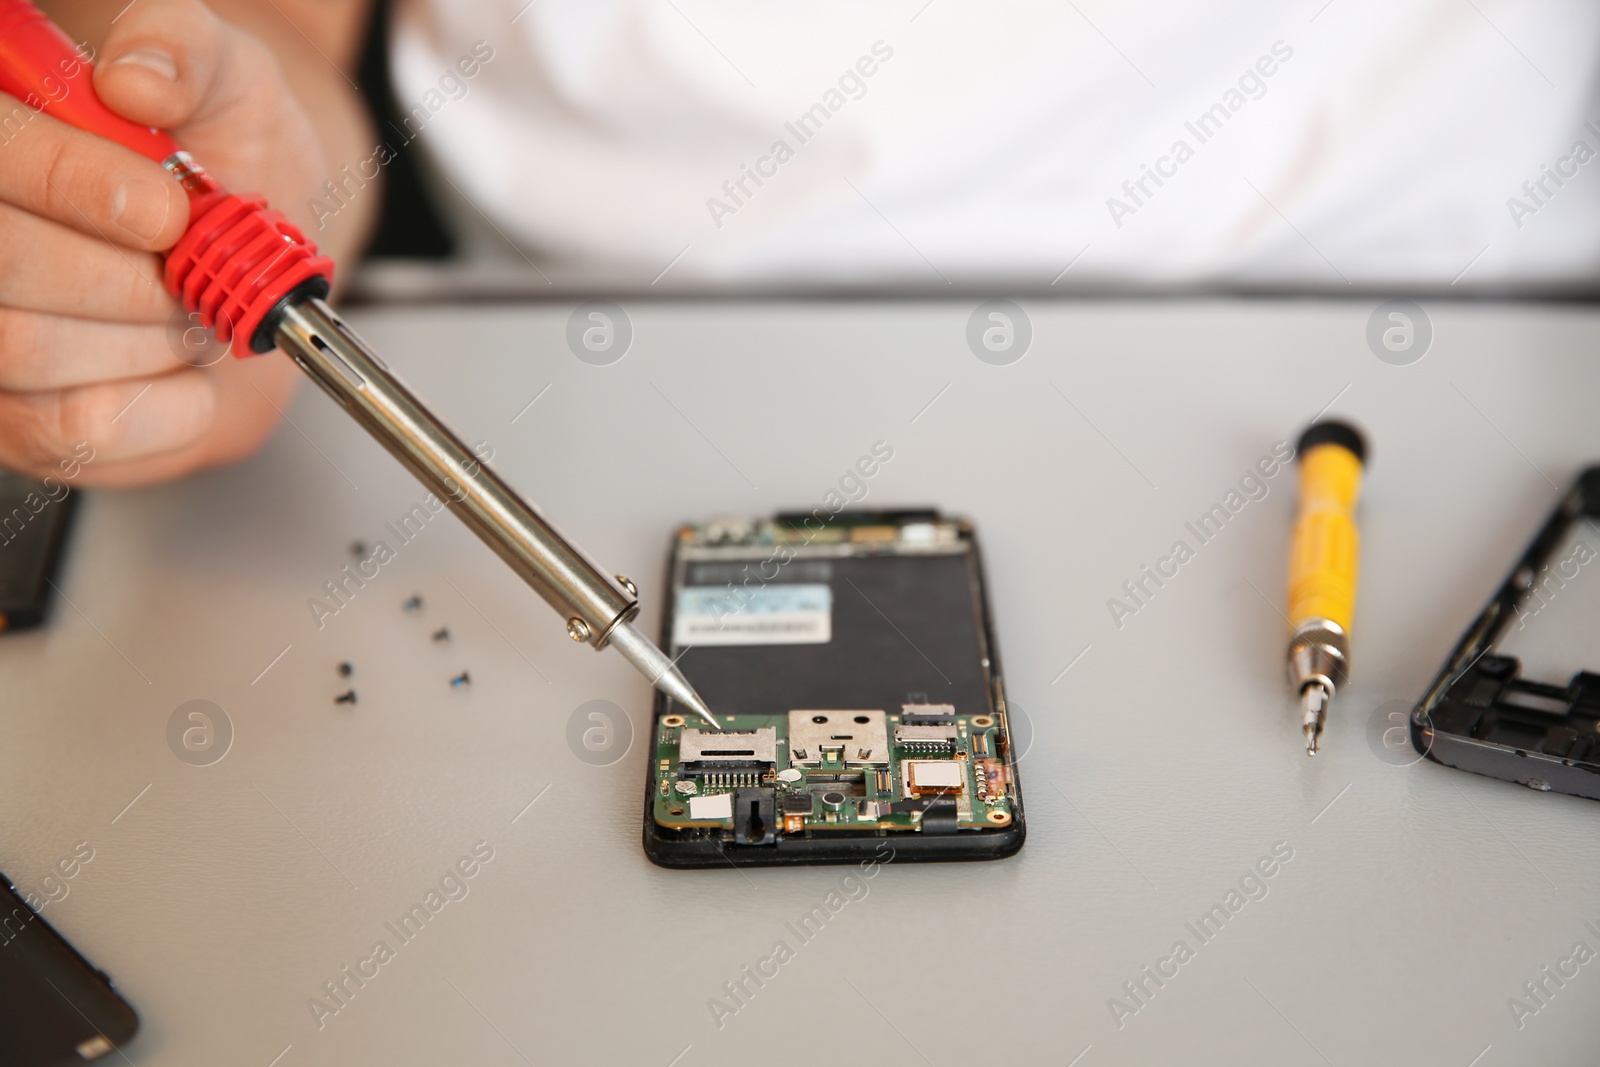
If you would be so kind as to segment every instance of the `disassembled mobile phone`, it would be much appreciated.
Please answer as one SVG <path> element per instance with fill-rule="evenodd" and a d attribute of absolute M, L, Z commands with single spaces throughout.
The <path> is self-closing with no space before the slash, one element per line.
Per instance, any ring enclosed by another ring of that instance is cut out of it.
<path fill-rule="evenodd" d="M 1416 750 L 1437 763 L 1545 790 L 1600 800 L 1600 672 L 1600 528 L 1600 466 L 1583 471 L 1550 515 L 1492 599 L 1467 630 L 1411 716 L 1410 733 Z M 1574 663 L 1588 662 L 1596 670 L 1578 669 L 1560 683 L 1557 673 L 1571 670 Z"/>
<path fill-rule="evenodd" d="M 974 532 L 970 523 L 928 511 L 827 512 L 819 511 L 757 520 L 723 520 L 679 529 L 672 551 L 663 644 L 724 727 L 712 730 L 657 693 L 645 795 L 644 844 L 651 861 L 681 868 L 838 863 L 882 856 L 887 841 L 896 860 L 994 859 L 1012 855 L 1024 844 L 1024 821 L 1010 726 Z"/>
<path fill-rule="evenodd" d="M 137 1032 L 139 1021 L 133 1009 L 118 993 L 109 978 L 90 964 L 48 923 L 29 906 L 8 879 L 0 873 L 0 1061 L 8 1067 L 54 1067 L 91 1060 L 120 1049 Z"/>

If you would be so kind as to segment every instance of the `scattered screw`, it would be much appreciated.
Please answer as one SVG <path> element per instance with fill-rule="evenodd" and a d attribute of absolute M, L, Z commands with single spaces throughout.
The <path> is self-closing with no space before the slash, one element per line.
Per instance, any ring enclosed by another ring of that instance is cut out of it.
<path fill-rule="evenodd" d="M 356 540 L 350 543 L 349 550 L 352 555 L 359 559 L 364 559 L 368 554 L 368 547 L 367 543 L 361 540 Z"/>
<path fill-rule="evenodd" d="M 349 704 L 353 705 L 357 703 L 357 699 L 355 691 L 351 689 L 340 695 L 335 698 L 335 702 L 339 704 Z"/>
<path fill-rule="evenodd" d="M 337 670 L 342 677 L 348 677 L 352 675 L 354 670 L 353 666 L 349 661 L 339 663 Z"/>
<path fill-rule="evenodd" d="M 449 680 L 452 687 L 459 688 L 470 684 L 470 680 L 468 672 L 464 671 Z"/>
<path fill-rule="evenodd" d="M 409 612 L 414 612 L 420 610 L 422 606 L 422 598 L 418 595 L 414 595 L 402 603 L 403 610 Z"/>
<path fill-rule="evenodd" d="M 452 637 L 448 627 L 442 627 L 432 634 L 432 640 L 437 642 L 447 641 Z"/>

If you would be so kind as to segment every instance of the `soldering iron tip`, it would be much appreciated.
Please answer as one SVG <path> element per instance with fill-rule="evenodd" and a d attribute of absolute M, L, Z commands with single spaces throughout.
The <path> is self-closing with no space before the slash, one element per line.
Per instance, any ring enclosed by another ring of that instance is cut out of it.
<path fill-rule="evenodd" d="M 708 705 L 674 666 L 669 676 L 662 679 L 661 688 L 682 706 L 710 725 L 712 729 L 720 731 L 722 728 L 711 712 Z"/>
<path fill-rule="evenodd" d="M 712 715 L 708 708 L 702 704 L 691 709 L 702 719 L 708 723 L 715 730 L 721 731 L 721 725 Z"/>
<path fill-rule="evenodd" d="M 673 662 L 629 622 L 617 624 L 612 633 L 611 643 L 658 689 L 719 731 L 721 726 L 712 715 L 708 706 Z"/>

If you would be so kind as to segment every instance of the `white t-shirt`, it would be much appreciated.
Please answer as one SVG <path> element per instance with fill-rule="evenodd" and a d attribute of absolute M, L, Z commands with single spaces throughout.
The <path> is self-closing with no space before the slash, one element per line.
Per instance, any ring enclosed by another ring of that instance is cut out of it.
<path fill-rule="evenodd" d="M 1600 6 L 1575 0 L 1322 0 L 1234 2 L 868 0 L 400 0 L 393 46 L 396 92 L 411 116 L 405 130 L 385 130 L 393 149 L 414 136 L 460 218 L 479 213 L 536 262 L 592 264 L 644 282 L 670 266 L 676 282 L 941 286 L 978 280 L 1033 288 L 1120 285 L 1345 288 L 1589 288 L 1600 272 Z"/>

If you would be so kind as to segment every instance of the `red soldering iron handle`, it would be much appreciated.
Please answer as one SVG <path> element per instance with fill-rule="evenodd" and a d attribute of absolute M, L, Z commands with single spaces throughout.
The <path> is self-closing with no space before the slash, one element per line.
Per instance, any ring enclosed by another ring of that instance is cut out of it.
<path fill-rule="evenodd" d="M 108 109 L 94 90 L 92 64 L 54 23 L 29 0 L 0 0 L 0 90 L 20 99 L 25 106 L 84 131 L 112 140 L 163 166 L 184 187 L 190 201 L 190 226 L 166 257 L 164 276 L 165 288 L 222 341 L 245 340 L 233 348 L 238 357 L 275 348 L 276 323 L 284 303 L 298 295 L 327 296 L 334 265 L 281 214 L 268 208 L 262 197 L 230 195 L 165 132 L 129 121 Z"/>
<path fill-rule="evenodd" d="M 178 145 L 167 133 L 139 125 L 114 113 L 101 102 L 93 89 L 91 64 L 67 36 L 30 0 L 0 0 L 0 89 L 17 98 L 34 111 L 45 111 L 65 123 L 118 143 L 160 164 L 179 151 Z"/>

